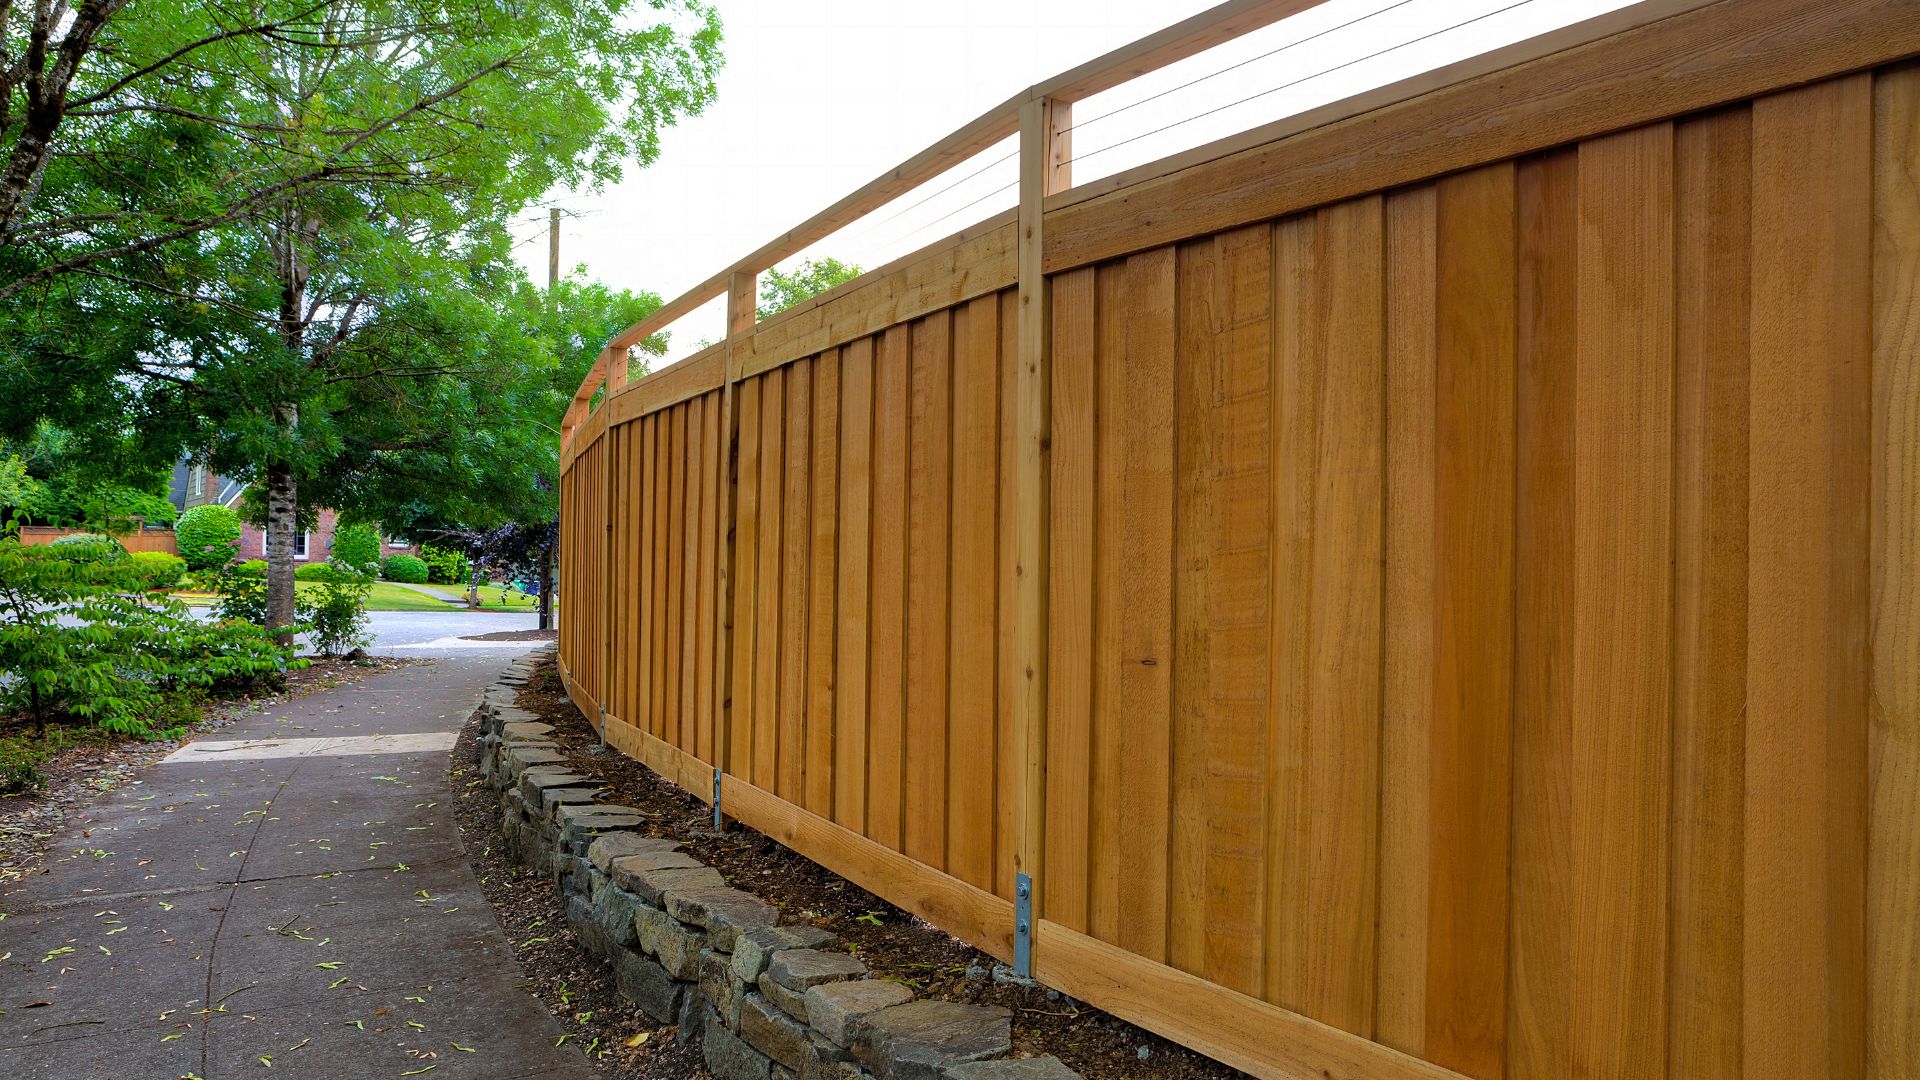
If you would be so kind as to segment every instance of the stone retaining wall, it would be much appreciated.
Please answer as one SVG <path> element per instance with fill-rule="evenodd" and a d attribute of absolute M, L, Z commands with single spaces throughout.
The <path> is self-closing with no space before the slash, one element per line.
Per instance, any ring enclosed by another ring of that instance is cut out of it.
<path fill-rule="evenodd" d="M 814 926 L 779 926 L 778 910 L 746 892 L 726 886 L 719 873 L 680 850 L 678 841 L 644 836 L 638 811 L 601 802 L 596 782 L 567 768 L 567 753 L 551 739 L 552 729 L 514 701 L 544 649 L 517 662 L 482 698 L 482 773 L 500 796 L 507 854 L 551 878 L 567 899 L 567 919 L 582 947 L 611 962 L 620 992 L 660 1023 L 679 1023 L 681 1037 L 702 1036 L 705 1061 L 718 1080 L 1072 1080 L 1078 1075 L 1053 1058 L 1010 1060 L 1010 1013 L 1005 1009 L 914 998 L 907 986 L 874 978 L 835 935 Z"/>

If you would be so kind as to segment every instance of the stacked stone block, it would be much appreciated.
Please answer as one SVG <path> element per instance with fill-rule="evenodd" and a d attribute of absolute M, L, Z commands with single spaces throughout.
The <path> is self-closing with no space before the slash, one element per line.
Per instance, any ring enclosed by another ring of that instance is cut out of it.
<path fill-rule="evenodd" d="M 516 693 L 543 654 L 535 652 L 517 663 L 482 697 L 482 774 L 499 794 L 506 850 L 512 857 L 548 876 L 566 898 L 566 917 L 582 948 L 610 962 L 620 992 L 659 1023 L 678 1023 L 682 1039 L 700 1035 L 706 1064 L 719 1080 L 1073 1080 L 1077 1075 L 1054 1058 L 1003 1059 L 1011 1050 L 1009 1012 L 1002 1008 L 917 999 L 904 985 L 875 979 L 834 934 L 813 926 L 780 926 L 777 910 L 749 893 L 727 886 L 719 873 L 690 856 L 672 839 L 646 836 L 640 811 L 602 802 L 603 788 L 568 767 L 568 756 L 552 738 L 552 728 L 515 704 Z"/>

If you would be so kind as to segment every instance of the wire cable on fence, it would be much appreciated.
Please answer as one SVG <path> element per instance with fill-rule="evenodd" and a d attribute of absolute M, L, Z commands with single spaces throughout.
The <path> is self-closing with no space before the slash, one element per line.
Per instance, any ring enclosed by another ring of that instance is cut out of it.
<path fill-rule="evenodd" d="M 1086 153 L 1076 153 L 1075 161 L 1084 161 L 1117 148 L 1166 132 L 1178 127 L 1380 57 L 1533 3 L 1536 0 L 1516 0 L 1514 2 L 1454 24 L 1263 90 L 1228 103 L 1205 110 L 1165 125 L 1129 137 Z"/>

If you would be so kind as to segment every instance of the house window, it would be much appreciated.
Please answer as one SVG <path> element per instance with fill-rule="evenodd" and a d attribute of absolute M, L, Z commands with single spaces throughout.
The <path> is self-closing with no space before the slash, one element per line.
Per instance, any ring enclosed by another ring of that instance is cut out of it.
<path fill-rule="evenodd" d="M 293 556 L 296 561 L 303 561 L 308 559 L 310 533 L 303 531 L 295 535 L 293 542 Z M 263 554 L 270 550 L 272 542 L 270 531 L 263 530 Z"/>
<path fill-rule="evenodd" d="M 408 547 L 409 545 L 408 541 L 402 538 L 389 536 L 387 539 L 387 544 L 389 548 L 400 549 Z"/>

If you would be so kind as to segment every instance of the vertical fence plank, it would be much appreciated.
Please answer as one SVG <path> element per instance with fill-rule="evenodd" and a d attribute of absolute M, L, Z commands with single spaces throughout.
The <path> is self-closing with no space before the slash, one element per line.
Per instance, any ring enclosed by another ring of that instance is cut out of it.
<path fill-rule="evenodd" d="M 1095 270 L 1088 268 L 1057 275 L 1052 284 L 1052 415 L 1049 613 L 1053 623 L 1049 635 L 1049 665 L 1045 869 L 1039 897 L 1046 918 L 1084 933 L 1087 929 L 1088 849 L 1094 583 L 1094 551 L 1100 536 L 1095 526 L 1096 410 Z"/>
<path fill-rule="evenodd" d="M 1673 380 L 1673 135 L 1671 125 L 1656 125 L 1585 142 L 1579 149 L 1580 261 L 1574 488 L 1573 909 L 1579 911 L 1571 943 L 1573 1038 L 1571 1049 L 1575 1074 L 1652 1078 L 1665 1075 L 1671 751 Z"/>
<path fill-rule="evenodd" d="M 1096 473 L 1092 666 L 1092 710 L 1089 812 L 1088 933 L 1104 941 L 1117 944 L 1120 858 L 1119 790 L 1126 735 L 1118 696 L 1122 621 L 1121 566 L 1126 558 L 1125 437 L 1127 350 L 1126 272 L 1124 262 L 1105 264 L 1095 271 L 1096 399 L 1094 428 Z"/>
<path fill-rule="evenodd" d="M 1435 520 L 1436 582 L 1430 814 L 1437 852 L 1431 863 L 1426 1052 L 1430 1061 L 1475 1076 L 1499 1075 L 1503 1061 L 1507 956 L 1512 693 L 1515 424 L 1515 194 L 1513 165 L 1500 163 L 1438 180 Z"/>
<path fill-rule="evenodd" d="M 1387 429 L 1383 703 L 1382 716 L 1379 916 L 1375 1037 L 1395 1048 L 1418 1056 L 1424 1050 L 1429 878 L 1432 853 L 1429 806 L 1432 718 L 1434 557 L 1436 190 L 1431 183 L 1386 197 L 1386 269 Z"/>
<path fill-rule="evenodd" d="M 1868 1076 L 1877 1080 L 1920 1075 L 1920 919 L 1912 899 L 1920 893 L 1920 136 L 1920 68 L 1910 65 L 1878 74 L 1875 102 L 1874 356 L 1871 696 L 1872 706 L 1869 775 L 1870 847 L 1867 878 Z"/>
<path fill-rule="evenodd" d="M 999 350 L 998 297 L 990 294 L 955 310 L 953 321 L 951 570 L 950 645 L 948 705 L 950 732 L 947 784 L 950 812 L 947 823 L 948 873 L 983 889 L 992 889 L 997 755 L 995 742 L 998 518 L 995 496 L 999 470 Z"/>
<path fill-rule="evenodd" d="M 1675 131 L 1676 285 L 1674 663 L 1674 726 L 1669 1077 L 1741 1074 L 1741 940 L 1743 767 L 1745 714 L 1748 456 L 1751 115 L 1745 106 L 1683 122 Z"/>
<path fill-rule="evenodd" d="M 896 622 L 891 638 L 868 633 L 879 621 L 878 604 L 870 600 L 880 575 L 872 557 L 882 543 L 881 501 L 875 480 L 874 338 L 862 338 L 846 347 L 840 381 L 840 559 L 837 603 L 837 669 L 833 710 L 833 820 L 855 830 L 866 831 L 870 695 L 868 674 L 880 649 L 899 650 L 900 638 Z M 898 696 L 898 679 L 881 687 Z M 891 542 L 898 551 L 897 527 Z"/>
<path fill-rule="evenodd" d="M 1127 259 L 1127 365 L 1115 375 L 1124 380 L 1123 454 L 1125 474 L 1125 556 L 1118 566 L 1122 614 L 1115 718 L 1123 727 L 1117 819 L 1120 835 L 1118 943 L 1136 954 L 1164 963 L 1167 949 L 1168 851 L 1173 663 L 1174 393 L 1176 284 L 1174 248 L 1162 247 Z"/>
<path fill-rule="evenodd" d="M 1871 77 L 1862 74 L 1758 99 L 1753 104 L 1753 193 L 1751 422 L 1754 432 L 1750 488 L 1744 949 L 1746 1070 L 1754 1080 L 1818 1075 L 1841 1080 L 1863 1074 L 1864 836 L 1866 585 L 1870 436 Z"/>
<path fill-rule="evenodd" d="M 730 705 L 725 716 L 726 772 L 751 777 L 754 715 L 754 673 L 760 622 L 757 618 L 761 472 L 760 447 L 762 380 L 754 379 L 740 383 L 734 395 L 738 440 L 733 567 L 733 611 L 730 623 L 731 684 Z"/>
<path fill-rule="evenodd" d="M 716 656 L 715 625 L 719 607 L 717 550 L 721 491 L 719 485 L 724 450 L 720 442 L 720 396 L 710 392 L 701 398 L 701 423 L 700 484 L 703 499 L 694 542 L 698 552 L 696 571 L 698 582 L 695 632 L 698 643 L 694 687 L 697 701 L 695 735 L 690 748 L 697 758 L 710 764 L 720 761 L 714 747 L 715 718 L 720 690 Z"/>
<path fill-rule="evenodd" d="M 1507 1012 L 1507 1071 L 1512 1076 L 1571 1075 L 1569 950 L 1574 912 L 1571 907 L 1572 657 L 1575 389 L 1578 313 L 1578 154 L 1568 149 L 1521 162 L 1515 171 L 1518 226 L 1517 418 L 1518 432 L 1515 579 L 1515 658 L 1513 723 L 1511 955 Z"/>
<path fill-rule="evenodd" d="M 868 705 L 871 734 L 868 755 L 867 836 L 895 850 L 903 850 L 905 717 L 908 578 L 909 414 L 910 410 L 911 330 L 906 324 L 890 328 L 880 337 L 873 368 L 873 460 L 872 605 Z"/>
<path fill-rule="evenodd" d="M 663 590 L 665 601 L 662 612 L 668 645 L 662 677 L 664 713 L 661 737 L 675 745 L 679 744 L 685 702 L 682 693 L 681 666 L 685 641 L 682 631 L 685 602 L 682 586 L 684 577 L 681 565 L 685 555 L 683 544 L 687 498 L 686 467 L 688 405 L 680 404 L 670 409 L 667 448 L 664 464 L 668 471 L 668 510 L 665 516 L 665 528 L 656 557 L 666 579 Z"/>
<path fill-rule="evenodd" d="M 1017 290 L 1002 290 L 996 300 L 999 331 L 999 465 L 997 490 L 999 521 L 996 588 L 998 599 L 996 670 L 997 812 L 994 865 L 996 894 L 1009 900 L 1015 897 L 1017 872 L 1027 872 L 1018 851 L 1027 821 L 1027 801 L 1033 794 L 1025 790 L 1023 768 L 1033 751 L 1021 742 L 1027 733 L 1014 719 L 1028 685 L 1021 672 L 1019 633 L 1021 593 L 1019 554 L 1020 401 L 1014 389 L 1020 380 L 1019 309 Z M 1041 835 L 1032 839 L 1044 852 L 1044 799 L 1042 809 L 1033 815 L 1041 820 Z M 1042 902 L 1036 896 L 1034 912 L 1038 918 Z M 1044 864 L 1034 868 L 1045 878 Z M 1047 428 L 1051 432 L 1051 402 Z M 1052 494 L 1049 466 L 1049 504 Z"/>
<path fill-rule="evenodd" d="M 786 367 L 786 433 L 783 507 L 780 648 L 776 738 L 776 791 L 789 802 L 800 803 L 805 800 L 806 727 L 809 627 L 808 602 L 811 588 L 810 539 L 813 517 L 811 482 L 813 450 L 813 370 L 817 361 L 805 360 Z"/>
<path fill-rule="evenodd" d="M 759 501 L 760 525 L 755 616 L 758 620 L 753 680 L 752 739 L 750 782 L 766 790 L 775 790 L 778 751 L 780 667 L 782 652 L 782 573 L 785 523 L 785 430 L 788 419 L 787 369 L 776 369 L 759 377 L 763 384 L 760 415 L 760 478 Z"/>
<path fill-rule="evenodd" d="M 951 313 L 943 310 L 914 324 L 912 334 L 909 415 L 908 570 L 904 801 L 904 852 L 936 869 L 946 867 L 948 723 L 948 620 L 950 557 L 952 366 Z"/>
<path fill-rule="evenodd" d="M 821 816 L 830 818 L 834 815 L 836 638 L 842 613 L 836 608 L 836 592 L 841 568 L 838 534 L 842 488 L 840 469 L 840 423 L 842 349 L 823 352 L 815 368 L 812 471 L 811 582 L 809 589 L 809 627 L 805 745 L 805 807 Z M 862 491 L 861 520 L 867 514 Z M 864 586 L 864 557 L 859 568 Z M 864 622 L 864 602 L 857 617 Z"/>
<path fill-rule="evenodd" d="M 1176 255 L 1176 351 L 1174 380 L 1175 468 L 1174 579 L 1170 817 L 1169 964 L 1202 977 L 1207 971 L 1209 831 L 1207 813 L 1212 784 L 1208 767 L 1209 728 L 1212 716 L 1210 569 L 1216 537 L 1214 502 L 1216 370 L 1215 341 L 1221 327 L 1219 288 L 1216 278 L 1220 241 L 1210 238 L 1179 246 Z M 1056 341 L 1055 397 L 1062 393 L 1067 371 Z M 1055 495 L 1056 531 L 1064 524 L 1059 495 Z M 1061 432 L 1056 421 L 1055 444 L 1056 463 L 1061 453 Z M 1063 693 L 1060 670 L 1056 667 L 1053 694 Z M 1059 608 L 1055 605 L 1056 628 L 1065 625 Z M 1078 421 L 1083 429 L 1094 420 L 1090 414 Z M 1064 294 L 1057 285 L 1054 300 L 1060 304 Z M 1056 579 L 1066 569 L 1056 560 Z"/>

